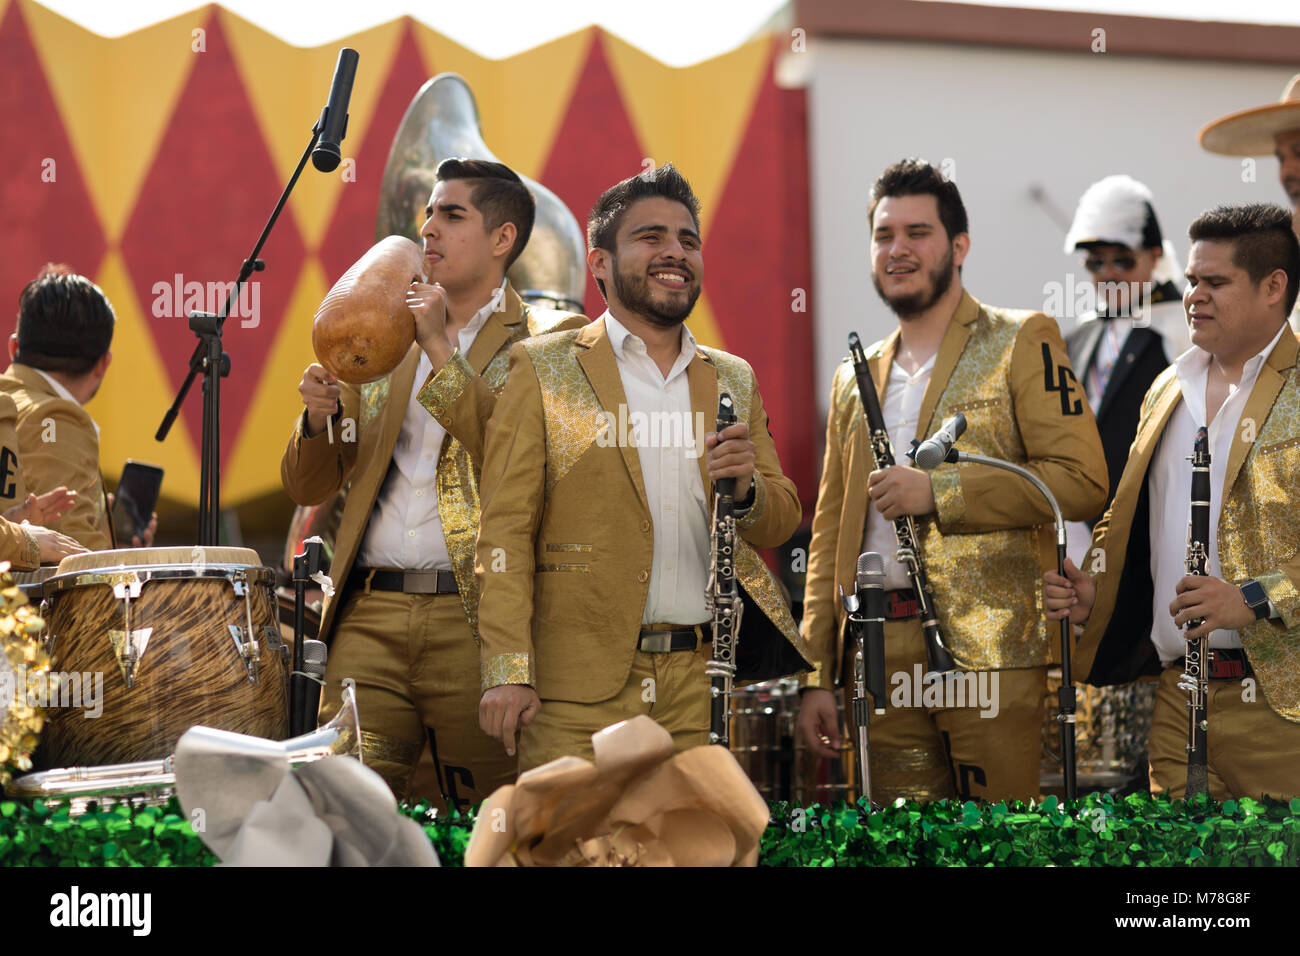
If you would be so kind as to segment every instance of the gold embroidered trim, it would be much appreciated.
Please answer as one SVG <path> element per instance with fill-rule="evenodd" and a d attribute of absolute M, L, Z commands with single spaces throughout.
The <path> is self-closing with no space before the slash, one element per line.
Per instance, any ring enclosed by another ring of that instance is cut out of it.
<path fill-rule="evenodd" d="M 390 389 L 392 373 L 375 382 L 367 383 L 361 387 L 359 400 L 361 420 L 359 424 L 363 428 L 376 419 L 386 402 Z"/>
<path fill-rule="evenodd" d="M 40 546 L 32 532 L 27 526 L 20 526 L 25 540 L 25 547 L 24 568 L 37 569 L 40 565 Z"/>
<path fill-rule="evenodd" d="M 366 761 L 379 761 L 411 766 L 415 764 L 419 757 L 423 742 L 415 743 L 397 738 L 385 736 L 362 730 L 360 734 L 363 757 Z"/>
<path fill-rule="evenodd" d="M 592 545 L 586 544 L 546 544 L 546 552 L 577 552 L 586 553 L 592 551 Z"/>
<path fill-rule="evenodd" d="M 482 690 L 486 691 L 496 686 L 511 684 L 536 685 L 536 679 L 534 662 L 530 654 L 513 653 L 496 655 L 483 661 L 481 666 L 482 678 Z"/>
<path fill-rule="evenodd" d="M 1288 440 L 1276 442 L 1262 446 L 1257 450 L 1256 455 L 1261 456 L 1300 445 L 1300 436 L 1296 436 Z"/>
<path fill-rule="evenodd" d="M 936 513 L 940 528 L 950 528 L 965 520 L 965 506 L 958 469 L 954 466 L 949 468 L 940 468 L 931 473 L 932 489 L 936 505 Z"/>
<path fill-rule="evenodd" d="M 458 348 L 441 369 L 427 380 L 417 395 L 417 399 L 435 419 L 441 421 L 447 416 L 451 406 L 457 401 L 476 376 L 472 368 Z"/>
<path fill-rule="evenodd" d="M 590 572 L 591 568 L 589 564 L 566 563 L 562 564 L 550 563 L 542 563 L 536 565 L 536 572 Z"/>
<path fill-rule="evenodd" d="M 872 770 L 880 772 L 909 773 L 931 770 L 947 770 L 948 762 L 944 752 L 925 748 L 872 748 L 871 755 Z"/>
<path fill-rule="evenodd" d="M 824 677 L 823 668 L 819 662 L 811 671 L 803 673 L 799 677 L 799 688 L 817 688 L 831 690 L 829 682 Z"/>
<path fill-rule="evenodd" d="M 996 406 L 1003 403 L 1004 399 L 994 398 L 986 398 L 952 405 L 949 410 L 953 414 L 988 407 Z"/>

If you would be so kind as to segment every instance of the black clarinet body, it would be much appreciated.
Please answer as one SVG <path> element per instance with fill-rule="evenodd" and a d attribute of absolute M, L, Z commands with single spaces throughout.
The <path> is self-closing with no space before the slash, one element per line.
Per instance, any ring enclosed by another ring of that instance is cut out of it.
<path fill-rule="evenodd" d="M 735 658 L 742 607 L 735 569 L 736 531 L 734 512 L 735 478 L 728 477 L 715 480 L 711 529 L 711 553 L 706 603 L 711 614 L 712 652 L 705 671 L 711 679 L 710 697 L 711 709 L 710 743 L 729 747 L 730 702 L 736 669 Z M 719 433 L 736 421 L 734 403 L 727 392 L 720 393 L 716 429 Z"/>
<path fill-rule="evenodd" d="M 898 545 L 896 559 L 905 565 L 918 597 L 921 622 L 926 644 L 928 668 L 930 672 L 948 673 L 956 670 L 956 665 L 944 642 L 938 623 L 933 595 L 925 570 L 913 516 L 905 515 L 892 520 Z M 850 332 L 848 340 L 876 469 L 895 466 L 895 459 L 873 380 L 859 336 Z"/>
<path fill-rule="evenodd" d="M 1209 634 L 1187 642 L 1185 662 L 1186 666 L 1181 684 L 1189 693 L 1188 707 L 1189 713 L 1188 759 L 1185 797 L 1190 798 L 1208 790 L 1207 761 L 1207 725 L 1208 676 L 1210 661 Z M 1191 506 L 1186 568 L 1188 574 L 1206 576 L 1209 545 L 1211 492 L 1210 463 L 1207 428 L 1202 427 L 1197 430 L 1192 457 Z M 1198 619 L 1187 622 L 1186 629 L 1198 627 L 1204 622 Z"/>

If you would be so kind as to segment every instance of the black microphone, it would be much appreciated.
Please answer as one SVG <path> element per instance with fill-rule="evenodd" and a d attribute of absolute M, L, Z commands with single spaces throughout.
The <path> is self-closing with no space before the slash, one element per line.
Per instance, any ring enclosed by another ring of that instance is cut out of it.
<path fill-rule="evenodd" d="M 290 736 L 298 736 L 316 730 L 321 687 L 324 679 L 327 645 L 322 641 L 305 639 L 305 624 L 306 587 L 321 570 L 324 562 L 324 543 L 318 535 L 303 540 L 303 552 L 294 556 L 292 575 L 295 593 L 294 610 L 294 644 L 289 685 L 289 706 Z"/>
<path fill-rule="evenodd" d="M 856 588 L 865 629 L 863 633 L 865 677 L 866 688 L 873 701 L 875 713 L 884 715 L 885 709 L 884 610 L 884 559 L 878 552 L 867 552 L 860 555 L 857 565 Z"/>
<path fill-rule="evenodd" d="M 954 445 L 966 429 L 967 425 L 964 415 L 957 413 L 945 421 L 937 432 L 930 438 L 918 444 L 914 440 L 912 452 L 907 453 L 919 468 L 929 471 L 946 461 Z"/>
<path fill-rule="evenodd" d="M 352 48 L 343 48 L 340 52 L 333 78 L 328 100 L 318 124 L 321 128 L 320 138 L 311 155 L 313 164 L 319 171 L 328 173 L 336 169 L 341 161 L 340 144 L 346 136 L 348 113 L 348 107 L 359 56 Z"/>

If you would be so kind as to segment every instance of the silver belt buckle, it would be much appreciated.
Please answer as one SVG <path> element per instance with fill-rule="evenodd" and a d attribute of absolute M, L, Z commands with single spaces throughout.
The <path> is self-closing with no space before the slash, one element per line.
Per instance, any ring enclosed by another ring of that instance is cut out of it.
<path fill-rule="evenodd" d="M 672 632 L 655 631 L 650 633 L 641 635 L 638 646 L 641 651 L 651 653 L 666 653 L 671 651 Z"/>

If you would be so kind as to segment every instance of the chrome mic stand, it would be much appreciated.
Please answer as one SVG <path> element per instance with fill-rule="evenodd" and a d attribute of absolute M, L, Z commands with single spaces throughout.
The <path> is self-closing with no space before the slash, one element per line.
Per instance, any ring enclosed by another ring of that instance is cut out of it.
<path fill-rule="evenodd" d="M 1060 621 L 1061 670 L 1062 676 L 1058 696 L 1058 715 L 1065 795 L 1067 800 L 1075 800 L 1077 796 L 1075 737 L 1076 701 L 1071 668 L 1071 627 L 1068 614 Z M 1057 541 L 1057 571 L 1064 579 L 1065 575 L 1066 538 L 1065 523 L 1058 504 L 1050 490 L 1037 476 L 1020 466 L 1006 461 L 977 454 L 962 452 L 953 447 L 943 459 L 944 462 L 983 464 L 1013 473 L 1029 481 L 1047 500 L 1053 511 Z M 938 462 L 927 467 L 936 467 Z"/>

